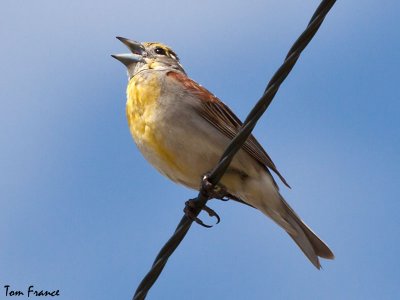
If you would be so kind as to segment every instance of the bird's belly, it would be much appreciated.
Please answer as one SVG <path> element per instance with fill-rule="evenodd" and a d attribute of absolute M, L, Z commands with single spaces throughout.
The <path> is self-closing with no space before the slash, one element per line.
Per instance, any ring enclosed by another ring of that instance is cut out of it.
<path fill-rule="evenodd" d="M 225 138 L 217 140 L 210 136 L 210 132 L 206 133 L 201 128 L 194 126 L 189 121 L 183 126 L 173 120 L 163 118 L 147 119 L 144 124 L 139 125 L 139 122 L 131 122 L 130 129 L 133 137 L 139 149 L 145 158 L 161 173 L 173 181 L 184 185 L 195 190 L 199 188 L 202 176 L 212 169 L 218 161 L 226 143 L 224 142 Z M 141 131 L 138 131 L 138 127 L 141 127 Z"/>
<path fill-rule="evenodd" d="M 152 130 L 151 138 L 145 140 L 141 139 L 137 144 L 140 150 L 147 160 L 160 172 L 175 182 L 182 184 L 190 188 L 197 189 L 199 188 L 201 177 L 213 167 L 219 159 L 215 149 L 210 149 L 209 144 L 193 133 L 188 132 L 184 129 L 161 125 L 157 126 L 158 130 Z"/>
<path fill-rule="evenodd" d="M 196 172 L 191 169 L 192 160 L 188 159 L 187 155 L 181 151 L 166 146 L 166 138 L 159 138 L 159 132 L 148 133 L 144 138 L 135 139 L 137 146 L 143 155 L 158 171 L 172 180 L 172 181 L 183 184 L 194 189 L 198 185 L 200 176 L 201 174 Z"/>

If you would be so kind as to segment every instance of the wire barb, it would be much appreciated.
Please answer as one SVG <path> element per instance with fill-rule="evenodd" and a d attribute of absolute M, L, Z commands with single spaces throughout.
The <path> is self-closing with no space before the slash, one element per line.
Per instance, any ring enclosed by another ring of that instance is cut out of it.
<path fill-rule="evenodd" d="M 172 236 L 160 251 L 155 260 L 151 269 L 143 279 L 139 285 L 132 299 L 135 300 L 142 300 L 146 298 L 148 292 L 161 273 L 169 258 L 184 238 L 193 223 L 193 218 L 196 219 L 199 214 L 206 206 L 207 201 L 212 197 L 212 192 L 215 188 L 231 162 L 234 156 L 240 149 L 251 133 L 259 119 L 270 105 L 281 84 L 286 78 L 296 63 L 301 53 L 312 39 L 318 30 L 327 14 L 337 0 L 322 0 L 312 17 L 307 27 L 290 49 L 283 63 L 270 80 L 262 96 L 258 101 L 247 117 L 241 129 L 238 133 L 232 140 L 222 155 L 219 162 L 207 177 L 207 181 L 212 185 L 206 188 L 203 184 L 196 199 L 190 200 L 196 202 L 191 209 L 191 217 L 184 215 L 181 220 Z"/>

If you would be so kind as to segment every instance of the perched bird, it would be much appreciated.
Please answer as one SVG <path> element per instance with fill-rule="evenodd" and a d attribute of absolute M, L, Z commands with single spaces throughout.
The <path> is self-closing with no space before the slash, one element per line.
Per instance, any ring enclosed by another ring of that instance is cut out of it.
<path fill-rule="evenodd" d="M 210 92 L 187 76 L 175 52 L 164 44 L 152 42 L 141 43 L 121 37 L 116 37 L 128 47 L 131 53 L 111 55 L 126 66 L 129 79 L 127 94 L 126 113 L 130 131 L 139 149 L 144 156 L 159 172 L 175 182 L 193 189 L 199 190 L 202 176 L 214 167 L 228 144 L 238 131 L 242 123 L 228 107 Z M 285 230 L 318 270 L 321 266 L 318 257 L 333 259 L 334 255 L 327 245 L 304 223 L 279 193 L 279 188 L 271 174 L 270 169 L 279 177 L 284 184 L 288 185 L 266 152 L 253 136 L 250 136 L 242 148 L 236 155 L 219 183 L 226 191 L 237 199 L 256 208 L 269 217 Z"/>

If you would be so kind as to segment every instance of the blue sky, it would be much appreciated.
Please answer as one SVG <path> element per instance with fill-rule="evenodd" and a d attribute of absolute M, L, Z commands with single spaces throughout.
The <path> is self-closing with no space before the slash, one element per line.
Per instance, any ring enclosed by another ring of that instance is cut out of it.
<path fill-rule="evenodd" d="M 39 289 L 60 289 L 60 299 L 129 299 L 163 244 L 170 236 L 181 216 L 184 202 L 197 193 L 171 183 L 156 172 L 141 156 L 130 137 L 125 116 L 125 87 L 127 82 L 124 67 L 109 56 L 126 50 L 114 37 L 118 35 L 142 41 L 161 41 L 173 47 L 190 76 L 216 94 L 243 119 L 258 98 L 293 42 L 305 27 L 319 1 L 205 1 L 189 3 L 182 1 L 35 1 L 5 0 L 0 11 L 0 101 L 0 171 L 0 299 L 6 299 L 3 286 L 25 291 L 30 284 Z M 354 1 L 341 1 L 337 3 L 281 88 L 271 106 L 255 129 L 255 133 L 293 189 L 282 188 L 282 193 L 305 221 L 330 245 L 336 256 L 335 261 L 322 261 L 323 271 L 316 271 L 285 233 L 254 209 L 233 203 L 209 203 L 222 217 L 222 223 L 209 230 L 194 225 L 168 263 L 163 273 L 148 295 L 150 299 L 399 299 L 400 205 L 398 188 L 400 184 L 400 99 L 398 70 L 400 51 L 398 17 L 399 1 L 366 1 L 361 4 Z"/>

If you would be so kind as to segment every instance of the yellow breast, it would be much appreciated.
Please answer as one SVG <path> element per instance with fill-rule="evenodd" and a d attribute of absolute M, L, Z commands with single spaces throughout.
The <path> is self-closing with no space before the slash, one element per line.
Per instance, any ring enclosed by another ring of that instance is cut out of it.
<path fill-rule="evenodd" d="M 162 137 L 159 133 L 159 127 L 165 125 L 160 123 L 161 118 L 155 114 L 159 113 L 157 109 L 158 104 L 158 100 L 161 94 L 159 78 L 154 74 L 149 76 L 136 76 L 131 79 L 127 88 L 127 94 L 126 113 L 131 134 L 144 155 L 154 166 L 162 172 L 164 167 L 159 164 L 164 164 L 169 168 L 178 170 L 180 169 L 177 165 L 173 153 L 166 148 Z"/>
<path fill-rule="evenodd" d="M 157 103 L 160 93 L 160 88 L 156 77 L 151 78 L 136 76 L 129 81 L 127 89 L 127 95 L 126 112 L 129 126 L 132 134 L 135 140 L 144 138 L 150 128 L 148 127 L 152 125 L 152 119 L 154 119 L 154 115 Z"/>

